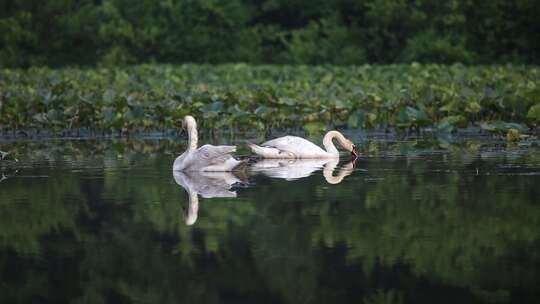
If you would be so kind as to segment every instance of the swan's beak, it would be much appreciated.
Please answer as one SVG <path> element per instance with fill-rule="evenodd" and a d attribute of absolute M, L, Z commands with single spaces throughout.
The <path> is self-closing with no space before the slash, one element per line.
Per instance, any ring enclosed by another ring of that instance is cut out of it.
<path fill-rule="evenodd" d="M 360 156 L 360 153 L 357 147 L 353 145 L 353 148 L 351 152 L 352 156 L 356 157 L 355 158 Z"/>

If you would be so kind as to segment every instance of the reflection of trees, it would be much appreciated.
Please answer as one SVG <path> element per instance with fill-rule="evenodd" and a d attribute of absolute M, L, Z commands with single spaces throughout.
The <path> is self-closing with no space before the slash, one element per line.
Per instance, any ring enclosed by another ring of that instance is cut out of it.
<path fill-rule="evenodd" d="M 354 195 L 358 200 L 339 204 L 341 211 L 331 216 L 322 216 L 319 235 L 329 247 L 344 241 L 350 248 L 348 258 L 352 261 L 362 259 L 364 263 L 379 260 L 390 266 L 404 260 L 411 264 L 415 273 L 457 286 L 473 286 L 477 289 L 491 290 L 500 296 L 499 289 L 519 288 L 534 289 L 537 273 L 525 270 L 530 265 L 538 265 L 538 255 L 526 254 L 526 260 L 516 261 L 521 252 L 535 252 L 539 239 L 540 210 L 535 202 L 535 197 L 540 197 L 540 190 L 534 186 L 539 181 L 535 178 L 514 176 L 474 176 L 475 166 L 483 166 L 478 163 L 456 168 L 454 172 L 444 172 L 441 167 L 454 166 L 451 162 L 444 165 L 430 164 L 422 160 L 409 160 L 407 168 L 404 161 L 383 164 L 375 162 L 367 168 L 369 172 L 379 172 L 389 169 L 405 172 L 397 175 L 382 175 L 385 179 L 374 184 L 364 183 Z M 330 206 L 324 206 L 318 210 L 335 210 L 334 202 L 327 202 Z M 349 204 L 360 204 L 364 208 L 355 208 Z"/>
<path fill-rule="evenodd" d="M 61 156 L 72 148 L 51 154 L 44 147 L 38 155 L 48 161 L 39 163 L 33 168 L 22 168 L 18 177 L 5 180 L 0 186 L 0 270 L 4 279 L 0 302 L 29 302 L 35 295 L 60 303 L 76 299 L 80 302 L 218 302 L 224 299 L 242 299 L 254 302 L 263 297 L 269 302 L 312 303 L 344 302 L 353 294 L 363 303 L 397 303 L 414 301 L 413 292 L 429 285 L 440 290 L 452 288 L 477 301 L 508 300 L 513 289 L 527 298 L 537 286 L 538 255 L 540 208 L 535 199 L 540 196 L 537 177 L 493 174 L 498 167 L 509 168 L 522 163 L 539 165 L 540 161 L 533 153 L 494 161 L 477 145 L 452 147 L 451 152 L 425 160 L 413 146 L 368 147 L 371 155 L 389 154 L 382 158 L 365 158 L 360 165 L 368 171 L 357 171 L 338 185 L 328 185 L 320 174 L 292 182 L 258 177 L 253 180 L 254 187 L 239 190 L 239 198 L 218 198 L 201 201 L 200 216 L 194 228 L 182 224 L 182 207 L 186 205 L 187 195 L 172 180 L 169 158 L 139 157 L 129 148 L 104 144 L 94 157 L 82 146 L 74 145 L 72 159 Z M 164 151 L 168 148 L 141 145 L 135 151 Z M 43 167 L 60 166 L 54 172 Z M 24 178 L 43 175 L 49 178 Z M 19 265 L 16 273 L 11 265 Z M 92 170 L 77 170 L 86 166 Z"/>
<path fill-rule="evenodd" d="M 47 233 L 64 229 L 76 231 L 75 219 L 80 210 L 79 202 L 70 201 L 70 198 L 80 197 L 78 186 L 77 182 L 67 176 L 57 177 L 42 176 L 40 171 L 25 171 L 28 177 L 7 179 L 1 186 L 0 197 L 0 246 L 11 246 L 16 252 L 23 254 L 41 254 L 40 238 Z"/>

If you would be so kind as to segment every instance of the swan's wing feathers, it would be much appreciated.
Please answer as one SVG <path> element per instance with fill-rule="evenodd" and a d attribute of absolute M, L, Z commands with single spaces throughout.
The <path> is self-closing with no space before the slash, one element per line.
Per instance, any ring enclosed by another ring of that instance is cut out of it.
<path fill-rule="evenodd" d="M 229 154 L 235 152 L 236 152 L 236 146 L 224 146 L 226 145 L 216 146 L 207 144 L 202 146 L 196 151 L 203 153 L 206 153 L 211 156 L 221 155 L 225 154 Z"/>
<path fill-rule="evenodd" d="M 210 165 L 211 164 L 216 164 L 223 163 L 232 157 L 231 153 L 236 152 L 236 146 L 222 146 L 204 145 L 197 150 L 196 156 L 200 161 Z"/>
<path fill-rule="evenodd" d="M 300 137 L 294 136 L 286 136 L 278 138 L 263 143 L 262 146 L 265 147 L 272 147 L 278 149 L 282 151 L 289 152 L 300 155 L 304 154 L 306 152 L 321 151 L 321 148 L 316 145 L 308 140 Z"/>
<path fill-rule="evenodd" d="M 280 149 L 285 147 L 289 147 L 292 145 L 297 144 L 302 140 L 306 141 L 305 140 L 299 137 L 293 136 L 284 136 L 271 140 L 267 141 L 261 144 L 261 146 L 268 147 L 272 147 Z"/>

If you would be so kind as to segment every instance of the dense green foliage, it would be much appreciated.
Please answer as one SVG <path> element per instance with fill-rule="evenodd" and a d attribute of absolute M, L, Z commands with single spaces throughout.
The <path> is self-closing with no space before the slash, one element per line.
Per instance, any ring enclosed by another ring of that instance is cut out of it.
<path fill-rule="evenodd" d="M 418 129 L 422 127 L 431 127 L 440 132 L 448 132 L 473 124 L 489 131 L 504 132 L 512 131 L 516 138 L 530 127 L 535 128 L 540 120 L 540 69 L 533 67 L 499 66 L 466 67 L 462 65 L 403 65 L 344 67 L 332 66 L 251 66 L 239 64 L 214 66 L 202 65 L 144 65 L 125 68 L 101 69 L 60 69 L 34 68 L 27 70 L 0 70 L 0 126 L 3 131 L 23 129 L 50 129 L 56 131 L 87 129 L 111 132 L 127 132 L 149 130 L 170 130 L 179 127 L 181 118 L 188 113 L 197 117 L 203 130 L 270 130 L 276 128 L 304 128 L 309 132 L 321 131 L 328 127 Z"/>
<path fill-rule="evenodd" d="M 42 302 L 142 303 L 219 302 L 234 299 L 259 303 L 262 296 L 272 303 L 345 303 L 347 293 L 358 295 L 357 303 L 455 303 L 457 299 L 469 298 L 468 303 L 532 303 L 539 295 L 537 285 L 539 279 L 540 209 L 537 171 L 540 165 L 538 146 L 525 150 L 513 145 L 503 148 L 469 139 L 441 153 L 428 142 L 382 143 L 370 140 L 362 146 L 368 156 L 360 162 L 361 168 L 338 185 L 328 185 L 319 174 L 295 181 L 256 179 L 252 187 L 238 190 L 238 198 L 201 198 L 198 221 L 191 227 L 183 223 L 182 210 L 187 204 L 186 192 L 172 181 L 170 166 L 174 155 L 185 148 L 176 140 L 146 141 L 65 141 L 0 144 L 0 150 L 11 151 L 21 162 L 0 161 L 0 171 L 8 176 L 0 185 L 0 272 L 4 281 L 0 286 L 1 303 L 27 302 L 38 297 Z M 436 292 L 421 292 L 432 287 Z"/>
<path fill-rule="evenodd" d="M 92 0 L 54 0 L 50 1 L 30 0 L 1 0 L 0 5 L 0 67 L 27 67 L 37 65 L 59 66 L 68 65 L 115 65 L 156 62 L 167 63 L 214 63 L 237 62 L 257 63 L 350 64 L 411 62 L 451 63 L 455 62 L 484 64 L 499 62 L 540 63 L 540 2 L 533 0 L 508 1 L 504 0 L 483 1 L 469 0 L 436 1 L 432 0 L 316 0 L 266 0 L 256 1 L 234 0 L 166 0 L 162 1 Z"/>

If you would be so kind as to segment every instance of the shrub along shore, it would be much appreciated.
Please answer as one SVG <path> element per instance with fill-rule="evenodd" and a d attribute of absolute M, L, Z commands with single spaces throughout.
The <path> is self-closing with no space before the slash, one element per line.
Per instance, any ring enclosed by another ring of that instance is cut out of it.
<path fill-rule="evenodd" d="M 319 66 L 286 66 L 233 64 L 217 65 L 142 65 L 129 67 L 88 69 L 70 68 L 55 69 L 41 68 L 0 70 L 0 127 L 3 133 L 18 130 L 45 130 L 56 132 L 85 129 L 112 133 L 165 130 L 177 128 L 185 114 L 195 115 L 202 130 L 268 130 L 276 128 L 303 128 L 309 132 L 323 131 L 328 128 L 391 128 L 414 130 L 429 127 L 438 132 L 452 132 L 460 128 L 476 126 L 488 131 L 506 134 L 509 139 L 517 139 L 523 133 L 537 132 L 540 119 L 540 68 L 532 66 L 499 66 L 423 65 L 414 63 L 409 65 Z"/>
<path fill-rule="evenodd" d="M 407 1 L 385 0 L 318 0 L 270 0 L 256 1 L 234 0 L 165 1 L 89 0 L 37 1 L 22 0 L 0 1 L 0 68 L 25 68 L 33 66 L 63 67 L 68 66 L 112 66 L 148 63 L 213 63 L 244 62 L 252 64 L 317 64 L 358 65 L 368 63 L 386 64 L 419 62 L 426 63 L 441 63 L 490 64 L 499 63 L 540 64 L 540 6 L 537 1 L 514 1 L 502 0 L 480 1 L 462 0 L 444 1 L 422 0 Z"/>

